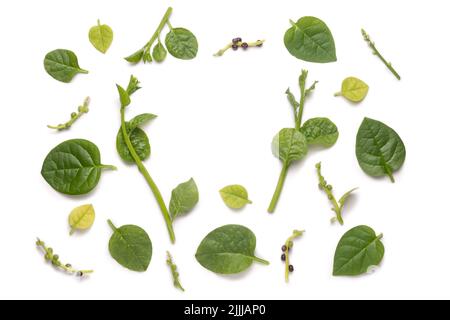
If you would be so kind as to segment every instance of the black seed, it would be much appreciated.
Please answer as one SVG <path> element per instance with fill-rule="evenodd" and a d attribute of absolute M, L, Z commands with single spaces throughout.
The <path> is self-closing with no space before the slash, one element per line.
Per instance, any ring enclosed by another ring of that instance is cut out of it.
<path fill-rule="evenodd" d="M 281 260 L 284 261 L 286 260 L 286 255 L 283 253 L 281 256 Z"/>
<path fill-rule="evenodd" d="M 76 275 L 79 277 L 83 277 L 84 273 L 80 271 L 79 272 L 78 271 Z"/>
<path fill-rule="evenodd" d="M 238 49 L 238 45 L 237 44 L 233 44 L 232 47 L 233 50 L 237 50 Z"/>
<path fill-rule="evenodd" d="M 244 42 L 241 44 L 241 46 L 243 49 L 247 49 L 248 47 L 248 43 Z"/>
<path fill-rule="evenodd" d="M 232 39 L 232 43 L 235 44 L 240 43 L 238 42 L 242 42 L 242 39 L 239 37 Z"/>
<path fill-rule="evenodd" d="M 282 249 L 283 252 L 286 252 L 287 248 L 286 245 L 283 245 L 281 249 Z"/>
<path fill-rule="evenodd" d="M 293 272 L 294 270 L 294 269 L 293 265 L 289 265 L 289 272 Z"/>

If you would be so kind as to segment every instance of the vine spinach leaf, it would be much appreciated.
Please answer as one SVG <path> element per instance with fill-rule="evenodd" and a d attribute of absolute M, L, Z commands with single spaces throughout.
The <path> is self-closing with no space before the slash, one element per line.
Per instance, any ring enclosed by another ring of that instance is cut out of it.
<path fill-rule="evenodd" d="M 41 174 L 48 184 L 57 191 L 69 195 L 81 195 L 89 192 L 96 187 L 100 178 L 102 169 L 116 169 L 114 166 L 101 164 L 101 157 L 98 147 L 90 141 L 81 139 L 68 140 L 60 144 L 50 151 L 43 163 Z"/>
<path fill-rule="evenodd" d="M 155 61 L 159 63 L 164 61 L 167 55 L 167 51 L 160 41 L 158 41 L 158 42 L 153 48 L 152 54 Z"/>
<path fill-rule="evenodd" d="M 403 142 L 397 133 L 391 128 L 379 121 L 368 118 L 365 118 L 361 124 L 356 137 L 356 156 L 360 166 L 365 173 L 375 177 L 387 175 L 393 183 L 394 181 L 393 172 L 401 168 L 405 160 L 406 152 Z"/>
<path fill-rule="evenodd" d="M 290 54 L 297 58 L 305 61 L 321 63 L 335 62 L 337 60 L 334 40 L 331 32 L 325 23 L 321 20 L 317 18 L 308 16 L 299 19 L 296 23 L 291 20 L 290 22 L 292 27 L 287 30 L 284 37 L 284 42 L 286 47 Z"/>
<path fill-rule="evenodd" d="M 283 128 L 279 133 L 274 136 L 272 143 L 272 152 L 274 156 L 278 158 L 284 163 L 289 164 L 294 161 L 299 160 L 305 157 L 308 151 L 308 147 L 306 138 L 304 134 L 295 129 L 291 128 Z"/>
<path fill-rule="evenodd" d="M 248 192 L 243 186 L 239 185 L 230 185 L 223 188 L 219 191 L 222 198 L 224 202 L 229 208 L 234 209 L 240 209 L 247 205 L 253 203 L 248 198 Z"/>
<path fill-rule="evenodd" d="M 363 100 L 366 96 L 370 87 L 363 81 L 355 77 L 348 77 L 342 81 L 341 90 L 342 91 L 335 93 L 335 96 L 342 96 L 349 100 L 353 102 L 359 102 Z"/>
<path fill-rule="evenodd" d="M 324 147 L 329 147 L 333 146 L 336 142 L 338 138 L 339 134 L 338 130 L 336 126 L 332 121 L 327 118 L 313 118 L 306 121 L 300 129 L 300 130 L 304 135 L 309 145 L 320 145 Z"/>
<path fill-rule="evenodd" d="M 87 74 L 88 71 L 80 68 L 78 63 L 78 59 L 74 52 L 64 49 L 58 49 L 48 53 L 45 57 L 44 62 L 44 67 L 48 74 L 57 80 L 65 83 L 69 83 L 73 79 L 76 74 L 80 73 Z"/>
<path fill-rule="evenodd" d="M 152 242 L 145 230 L 135 225 L 126 225 L 119 228 L 116 228 L 110 220 L 107 221 L 109 225 L 114 232 L 109 241 L 109 251 L 111 255 L 119 264 L 128 269 L 133 271 L 142 272 L 146 271 L 151 260 L 152 254 Z"/>
<path fill-rule="evenodd" d="M 367 226 L 361 225 L 351 229 L 343 235 L 338 244 L 335 253 L 334 259 L 333 276 L 354 276 L 363 274 L 368 272 L 372 266 L 378 266 L 382 261 L 384 254 L 384 247 L 381 241 L 380 241 L 383 235 L 381 234 L 377 236 L 373 229 Z"/>
<path fill-rule="evenodd" d="M 100 22 L 100 20 L 97 21 L 97 26 L 92 27 L 89 32 L 89 39 L 92 45 L 99 51 L 104 54 L 106 53 L 112 43 L 113 39 L 113 32 L 111 28 L 107 25 L 103 24 L 103 26 Z"/>
<path fill-rule="evenodd" d="M 256 245 L 256 238 L 253 232 L 249 229 L 240 225 L 226 225 L 216 229 L 211 232 L 203 239 L 198 248 L 195 256 L 198 262 L 205 268 L 215 273 L 222 274 L 234 274 L 239 273 L 249 268 L 255 261 L 263 264 L 268 265 L 268 261 L 256 257 L 254 253 Z"/>
<path fill-rule="evenodd" d="M 85 230 L 89 229 L 93 225 L 95 218 L 95 211 L 93 205 L 89 204 L 77 207 L 73 209 L 69 216 L 69 224 L 71 228 L 70 235 L 71 235 L 77 230 Z"/>
<path fill-rule="evenodd" d="M 189 60 L 193 59 L 196 57 L 198 50 L 198 43 L 196 38 L 194 34 L 190 31 L 184 28 L 172 28 L 168 34 L 166 35 L 165 42 L 167 49 L 171 55 L 178 59 Z"/>
<path fill-rule="evenodd" d="M 188 213 L 195 207 L 199 200 L 199 194 L 197 186 L 193 178 L 185 182 L 180 184 L 174 189 L 172 191 L 171 199 L 169 205 L 169 210 L 171 215 L 172 221 L 177 217 Z"/>

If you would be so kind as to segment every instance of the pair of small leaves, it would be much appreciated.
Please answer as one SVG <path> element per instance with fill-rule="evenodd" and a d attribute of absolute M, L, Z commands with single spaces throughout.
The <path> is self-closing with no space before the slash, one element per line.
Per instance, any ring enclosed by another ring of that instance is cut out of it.
<path fill-rule="evenodd" d="M 100 23 L 99 19 L 98 22 L 97 26 L 92 27 L 89 31 L 89 40 L 94 47 L 99 51 L 104 54 L 105 54 L 111 45 L 113 40 L 113 32 L 111 28 L 107 25 L 103 24 Z"/>
<path fill-rule="evenodd" d="M 374 266 L 378 266 L 382 261 L 384 254 L 384 244 L 380 241 L 383 235 L 381 234 L 377 236 L 373 229 L 367 226 L 362 225 L 353 228 L 344 234 L 340 240 L 335 251 L 333 271 L 333 276 L 354 276 L 366 273 Z"/>
<path fill-rule="evenodd" d="M 67 83 L 71 82 L 74 77 L 79 73 L 87 74 L 89 72 L 79 67 L 78 59 L 75 53 L 69 50 L 63 49 L 58 49 L 47 53 L 44 59 L 44 67 L 47 73 L 55 79 L 62 82 Z"/>
<path fill-rule="evenodd" d="M 216 229 L 211 232 L 203 239 L 198 248 L 195 256 L 198 262 L 205 268 L 215 273 L 222 274 L 234 274 L 242 272 L 249 268 L 255 261 L 267 265 L 270 263 L 255 256 L 256 238 L 253 232 L 249 229 L 240 225 L 226 225 Z"/>
<path fill-rule="evenodd" d="M 309 16 L 300 18 L 295 24 L 292 20 L 291 23 L 292 27 L 287 30 L 284 36 L 284 42 L 286 47 L 290 54 L 301 60 L 312 62 L 323 63 L 333 62 L 337 60 L 334 40 L 330 30 L 324 22 L 317 18 Z"/>
<path fill-rule="evenodd" d="M 406 154 L 406 150 L 403 142 L 398 134 L 391 128 L 379 121 L 367 118 L 365 118 L 359 128 L 356 139 L 356 155 L 359 165 L 366 174 L 376 177 L 387 175 L 393 183 L 394 181 L 393 172 L 400 169 L 405 160 Z"/>
<path fill-rule="evenodd" d="M 44 160 L 41 173 L 46 182 L 57 191 L 69 195 L 80 195 L 88 193 L 95 188 L 99 181 L 103 169 L 116 169 L 113 166 L 101 164 L 101 159 L 100 152 L 97 146 L 88 140 L 78 139 L 68 140 L 60 144 L 50 151 Z"/>
<path fill-rule="evenodd" d="M 248 193 L 244 186 L 238 185 L 230 185 L 223 188 L 219 191 L 222 198 L 224 202 L 229 208 L 234 209 L 240 209 L 247 205 L 253 202 L 248 199 Z"/>
<path fill-rule="evenodd" d="M 139 157 L 143 161 L 148 159 L 151 153 L 151 148 L 148 137 L 144 131 L 140 127 L 157 117 L 156 115 L 148 113 L 144 113 L 146 114 L 141 114 L 135 117 L 126 123 L 126 128 L 131 142 L 135 150 Z M 116 147 L 117 151 L 122 159 L 127 162 L 134 163 L 134 160 L 125 142 L 123 135 L 122 128 L 119 128 L 116 139 Z"/>
<path fill-rule="evenodd" d="M 342 96 L 350 101 L 355 102 L 361 102 L 366 96 L 370 87 L 363 81 L 355 77 L 349 77 L 344 79 L 341 86 L 341 91 L 335 94 L 335 96 Z"/>
<path fill-rule="evenodd" d="M 183 183 L 179 184 L 176 188 L 172 190 L 171 199 L 169 205 L 169 209 L 172 221 L 179 216 L 187 214 L 196 206 L 199 200 L 199 194 L 197 186 L 193 178 Z"/>
<path fill-rule="evenodd" d="M 85 230 L 89 229 L 93 225 L 95 218 L 95 211 L 93 205 L 89 204 L 77 207 L 73 209 L 69 216 L 70 234 L 71 235 L 77 230 Z"/>
<path fill-rule="evenodd" d="M 125 225 L 117 229 L 109 219 L 108 223 L 113 231 L 113 233 L 109 241 L 109 251 L 111 255 L 119 264 L 128 269 L 133 271 L 142 272 L 146 271 L 151 260 L 152 254 L 152 242 L 146 231 L 138 226 L 132 225 Z"/>

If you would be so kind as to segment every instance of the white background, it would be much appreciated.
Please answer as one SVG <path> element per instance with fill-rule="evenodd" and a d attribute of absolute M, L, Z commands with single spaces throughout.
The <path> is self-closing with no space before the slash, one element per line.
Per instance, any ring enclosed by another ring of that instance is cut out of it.
<path fill-rule="evenodd" d="M 88 1 L 41 1 L 4 1 L 0 7 L 1 51 L 0 67 L 1 73 L 1 231 L 0 298 L 228 299 L 401 298 L 449 298 L 450 271 L 448 189 L 448 86 L 449 58 L 447 9 L 444 1 Z M 126 85 L 131 73 L 139 78 L 144 88 L 134 95 L 127 117 L 148 111 L 160 116 L 146 128 L 152 144 L 152 155 L 146 164 L 168 202 L 172 188 L 193 176 L 199 186 L 201 199 L 194 212 L 174 224 L 178 242 L 171 246 L 161 214 L 145 181 L 134 166 L 125 165 L 115 151 L 115 139 L 119 124 L 119 106 L 115 83 Z M 332 149 L 312 151 L 305 160 L 291 168 L 275 215 L 266 213 L 281 167 L 280 162 L 272 156 L 270 146 L 273 135 L 281 128 L 293 125 L 292 113 L 284 93 L 288 86 L 298 96 L 297 80 L 302 68 L 309 69 L 309 81 L 320 80 L 315 93 L 306 103 L 304 118 L 327 116 L 337 124 L 341 136 Z M 100 147 L 103 163 L 118 165 L 118 172 L 104 172 L 96 190 L 85 197 L 69 197 L 59 194 L 49 187 L 40 175 L 41 164 L 49 150 L 61 142 L 72 138 L 88 138 Z M 251 228 L 257 236 L 257 255 L 271 261 L 271 266 L 253 265 L 245 274 L 229 277 L 216 275 L 202 268 L 193 257 L 202 238 L 212 229 L 230 223 L 241 224 Z M 407 156 L 403 169 L 395 173 L 396 183 L 366 176 L 359 167 L 354 152 L 356 131 L 365 116 L 380 120 L 396 130 L 406 144 Z M 382 265 L 375 273 L 355 278 L 331 277 L 334 249 L 344 231 L 361 224 L 369 225 L 378 233 L 383 232 L 386 252 Z M 163 64 L 129 66 L 122 58 L 138 49 L 150 38 L 168 5 L 174 6 L 171 24 L 191 29 L 200 41 L 196 60 L 182 61 L 169 56 Z M 291 20 L 306 15 L 317 16 L 325 21 L 332 31 L 336 43 L 338 62 L 329 64 L 313 64 L 294 59 L 284 47 L 283 36 Z M 109 217 L 116 225 L 137 224 L 148 230 L 153 243 L 153 257 L 147 273 L 133 273 L 121 267 L 109 255 L 107 245 L 111 232 L 106 222 Z M 44 72 L 43 59 L 46 53 L 57 48 L 71 49 L 77 53 L 81 67 L 90 70 L 89 75 L 78 75 L 71 84 L 57 82 Z M 330 225 L 331 211 L 325 195 L 318 190 L 314 164 L 322 160 L 324 175 L 333 186 L 337 197 L 353 186 L 361 187 L 344 213 L 345 226 Z M 34 245 L 37 235 L 53 246 L 63 260 L 81 268 L 94 268 L 96 273 L 82 281 L 51 269 Z M 67 219 L 72 207 L 93 202 L 97 215 L 93 228 L 86 233 L 69 237 Z M 354 105 L 332 95 L 340 88 L 341 80 L 350 75 L 360 77 L 371 86 L 364 103 Z M 253 203 L 240 212 L 232 212 L 222 203 L 218 191 L 223 186 L 237 183 L 246 186 Z M 292 260 L 296 268 L 288 285 L 284 283 L 280 247 L 294 228 L 307 229 L 305 236 L 296 242 Z M 106 55 L 97 52 L 88 41 L 87 33 L 99 18 L 114 29 L 114 42 Z M 91 110 L 68 131 L 56 133 L 46 128 L 46 124 L 57 124 L 67 118 L 88 94 L 92 99 Z M 262 49 L 226 53 L 221 59 L 211 55 L 235 36 L 251 41 L 262 38 L 268 40 Z M 360 36 L 360 27 L 365 28 L 403 77 L 399 82 L 370 51 Z M 167 248 L 174 255 L 186 293 L 175 290 L 164 258 Z"/>

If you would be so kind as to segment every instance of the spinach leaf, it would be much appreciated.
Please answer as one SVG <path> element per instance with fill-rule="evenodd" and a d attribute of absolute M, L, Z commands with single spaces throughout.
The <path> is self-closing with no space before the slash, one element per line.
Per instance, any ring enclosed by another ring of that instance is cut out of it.
<path fill-rule="evenodd" d="M 89 40 L 94 47 L 100 52 L 105 54 L 109 48 L 112 43 L 113 39 L 113 32 L 111 28 L 107 25 L 103 24 L 103 26 L 100 22 L 100 20 L 97 21 L 97 26 L 92 27 L 89 32 Z"/>
<path fill-rule="evenodd" d="M 73 79 L 76 74 L 81 73 L 86 74 L 89 72 L 80 68 L 78 63 L 78 59 L 74 52 L 68 50 L 62 49 L 58 49 L 48 53 L 45 57 L 44 62 L 44 67 L 48 74 L 57 80 L 65 83 L 69 83 Z"/>
<path fill-rule="evenodd" d="M 333 62 L 337 60 L 334 40 L 330 30 L 324 22 L 317 18 L 309 16 L 300 18 L 297 22 L 290 21 L 292 27 L 287 30 L 284 37 L 284 42 L 286 47 L 290 54 L 301 60 L 312 62 L 323 63 Z"/>
<path fill-rule="evenodd" d="M 119 264 L 128 269 L 133 271 L 142 272 L 146 271 L 151 260 L 152 254 L 152 242 L 145 230 L 135 225 L 126 225 L 119 228 L 116 228 L 110 220 L 107 221 L 109 225 L 114 232 L 109 241 L 109 250 L 110 254 Z"/>
<path fill-rule="evenodd" d="M 127 61 L 133 64 L 136 64 L 140 62 L 143 58 L 144 52 L 144 48 L 142 48 L 129 56 L 124 58 Z"/>
<path fill-rule="evenodd" d="M 272 145 L 272 152 L 274 156 L 278 158 L 284 163 L 289 164 L 294 161 L 299 160 L 305 157 L 308 151 L 308 147 L 306 138 L 304 134 L 293 128 L 284 128 L 273 138 Z"/>
<path fill-rule="evenodd" d="M 158 42 L 153 48 L 152 54 L 155 61 L 159 63 L 164 61 L 167 55 L 167 51 L 160 41 L 158 41 Z"/>
<path fill-rule="evenodd" d="M 248 199 L 248 192 L 243 186 L 239 185 L 230 185 L 223 188 L 219 191 L 222 198 L 225 203 L 229 208 L 234 209 L 239 209 L 243 208 L 246 204 L 250 204 L 253 202 Z"/>
<path fill-rule="evenodd" d="M 333 146 L 336 142 L 338 138 L 339 134 L 338 130 L 336 126 L 332 121 L 327 118 L 313 118 L 306 121 L 300 129 L 300 130 L 304 135 L 309 145 L 320 145 L 324 147 L 329 147 Z"/>
<path fill-rule="evenodd" d="M 43 177 L 52 188 L 59 192 L 70 195 L 80 195 L 88 193 L 98 184 L 101 174 L 102 169 L 116 169 L 114 166 L 101 164 L 101 159 L 99 150 L 95 144 L 87 140 L 79 139 L 68 140 L 60 144 L 50 151 L 43 163 L 41 173 Z"/>
<path fill-rule="evenodd" d="M 73 209 L 69 216 L 69 224 L 71 228 L 70 235 L 71 235 L 77 230 L 84 230 L 88 229 L 93 225 L 95 218 L 95 212 L 94 207 L 90 204 L 77 207 Z"/>
<path fill-rule="evenodd" d="M 172 191 L 171 199 L 169 205 L 169 210 L 171 215 L 172 221 L 177 217 L 188 213 L 195 207 L 199 200 L 199 194 L 197 186 L 193 178 L 185 182 L 180 184 L 174 189 Z"/>
<path fill-rule="evenodd" d="M 367 118 L 364 118 L 358 131 L 356 139 L 356 156 L 360 166 L 365 173 L 375 177 L 387 175 L 393 183 L 394 181 L 393 172 L 401 168 L 405 160 L 406 152 L 403 142 L 397 133 L 391 128 L 379 121 Z"/>
<path fill-rule="evenodd" d="M 196 57 L 198 49 L 198 43 L 196 38 L 194 34 L 190 31 L 184 28 L 172 28 L 168 34 L 166 35 L 165 42 L 167 49 L 171 55 L 178 59 L 189 60 L 193 59 Z"/>
<path fill-rule="evenodd" d="M 366 96 L 368 92 L 369 88 L 367 84 L 363 81 L 355 77 L 348 77 L 343 80 L 340 92 L 335 93 L 335 96 L 342 96 L 349 100 L 353 102 L 359 102 L 363 100 Z"/>
<path fill-rule="evenodd" d="M 342 236 L 337 246 L 334 258 L 333 276 L 354 276 L 366 273 L 372 266 L 376 266 L 380 264 L 384 255 L 384 247 L 381 241 L 380 241 L 383 235 L 381 234 L 377 236 L 373 229 L 367 226 L 361 225 L 351 229 Z"/>
<path fill-rule="evenodd" d="M 198 248 L 195 256 L 198 262 L 205 268 L 213 272 L 220 274 L 234 274 L 239 273 L 249 268 L 255 261 L 263 264 L 268 265 L 268 261 L 255 257 L 254 253 L 256 246 L 256 237 L 250 229 L 240 225 L 226 225 L 216 229 L 211 232 L 203 239 Z"/>

